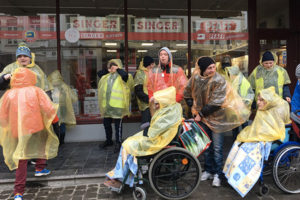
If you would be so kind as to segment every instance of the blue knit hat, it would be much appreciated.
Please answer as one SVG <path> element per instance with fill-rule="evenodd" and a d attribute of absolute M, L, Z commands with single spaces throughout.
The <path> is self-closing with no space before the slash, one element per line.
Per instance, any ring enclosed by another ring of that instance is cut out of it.
<path fill-rule="evenodd" d="M 267 61 L 274 61 L 274 57 L 272 53 L 270 51 L 267 51 L 263 54 L 262 58 L 262 62 Z"/>
<path fill-rule="evenodd" d="M 20 55 L 24 55 L 29 57 L 32 58 L 30 49 L 26 46 L 26 44 L 22 42 L 22 43 L 19 44 L 17 49 L 16 52 L 16 57 L 18 57 Z"/>

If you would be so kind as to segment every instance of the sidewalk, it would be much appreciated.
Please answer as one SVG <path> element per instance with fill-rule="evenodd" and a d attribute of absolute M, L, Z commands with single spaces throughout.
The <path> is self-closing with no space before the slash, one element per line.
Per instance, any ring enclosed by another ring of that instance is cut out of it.
<path fill-rule="evenodd" d="M 48 169 L 52 170 L 52 174 L 46 177 L 34 177 L 34 165 L 28 165 L 28 179 L 24 199 L 27 200 L 35 199 L 40 200 L 59 200 L 61 199 L 66 200 L 71 199 L 75 200 L 96 199 L 100 200 L 109 199 L 133 199 L 132 194 L 132 189 L 126 187 L 122 194 L 111 193 L 103 184 L 105 173 L 114 167 L 119 153 L 113 153 L 113 146 L 105 150 L 99 148 L 99 142 L 92 142 L 88 143 L 71 143 L 63 145 L 60 149 L 59 155 L 54 159 L 48 161 Z M 257 183 L 254 187 L 244 199 L 239 196 L 225 181 L 221 188 L 212 188 L 210 181 L 202 181 L 196 191 L 187 199 L 215 199 L 230 200 L 234 199 L 247 200 L 261 199 L 266 200 L 282 200 L 280 199 L 293 200 L 300 199 L 300 195 L 288 195 L 276 188 L 270 175 L 265 178 L 265 183 L 269 184 L 270 190 L 270 195 L 263 197 L 258 196 L 259 187 Z M 4 199 L 8 200 L 13 199 L 13 188 L 15 172 L 10 172 L 4 163 L 1 150 L 0 151 L 0 199 Z M 224 158 L 225 160 L 232 145 L 231 134 L 226 134 L 224 145 Z M 147 192 L 147 199 L 160 199 L 146 183 L 145 187 Z M 203 166 L 203 156 L 200 156 L 200 161 Z"/>
<path fill-rule="evenodd" d="M 27 182 L 35 184 L 37 183 L 44 186 L 65 186 L 76 185 L 86 183 L 99 183 L 99 179 L 103 179 L 106 172 L 114 167 L 117 159 L 118 154 L 113 152 L 113 147 L 111 147 L 106 150 L 99 148 L 99 142 L 91 142 L 87 143 L 71 143 L 65 144 L 60 147 L 59 152 L 57 157 L 48 161 L 48 166 L 46 167 L 52 171 L 51 175 L 44 177 L 34 177 L 34 165 L 28 164 L 28 169 Z M 15 175 L 15 171 L 10 172 L 4 162 L 2 151 L 0 147 L 0 191 L 11 188 L 13 187 Z"/>

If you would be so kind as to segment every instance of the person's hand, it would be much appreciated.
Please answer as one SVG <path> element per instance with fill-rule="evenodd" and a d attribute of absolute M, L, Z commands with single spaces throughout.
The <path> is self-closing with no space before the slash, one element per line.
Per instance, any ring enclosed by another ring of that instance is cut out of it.
<path fill-rule="evenodd" d="M 198 122 L 201 121 L 201 117 L 198 113 L 194 119 L 194 120 Z"/>
<path fill-rule="evenodd" d="M 112 73 L 116 72 L 116 71 L 118 68 L 118 66 L 112 66 L 110 69 L 111 74 Z"/>
<path fill-rule="evenodd" d="M 291 103 L 291 101 L 290 97 L 286 97 L 286 101 L 289 103 Z"/>
<path fill-rule="evenodd" d="M 154 100 L 155 100 L 153 96 L 152 96 L 149 101 L 149 103 L 154 102 Z"/>
<path fill-rule="evenodd" d="M 5 80 L 10 80 L 12 75 L 10 74 L 5 74 L 4 77 Z"/>

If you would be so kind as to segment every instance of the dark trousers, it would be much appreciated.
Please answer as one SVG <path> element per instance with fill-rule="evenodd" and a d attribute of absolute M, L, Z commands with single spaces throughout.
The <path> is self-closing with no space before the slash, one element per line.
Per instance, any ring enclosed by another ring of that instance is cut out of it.
<path fill-rule="evenodd" d="M 65 123 L 61 123 L 60 126 L 60 133 L 59 138 L 60 144 L 64 144 L 65 135 L 66 131 L 66 127 Z"/>
<path fill-rule="evenodd" d="M 112 123 L 114 119 L 115 128 L 116 140 L 117 143 L 122 143 L 122 119 L 105 118 L 104 117 L 103 122 L 106 134 L 106 140 L 108 141 L 112 141 Z"/>
<path fill-rule="evenodd" d="M 28 160 L 19 160 L 19 164 L 17 169 L 16 170 L 16 177 L 15 181 L 14 194 L 21 193 L 19 194 L 23 194 L 25 189 L 27 174 L 27 164 Z M 36 163 L 35 168 L 36 171 L 40 171 L 44 169 L 46 166 L 46 159 L 36 159 Z"/>
<path fill-rule="evenodd" d="M 150 109 L 148 108 L 143 111 L 141 111 L 141 129 L 143 129 L 143 135 L 146 136 L 147 136 L 148 130 L 150 126 L 151 116 Z"/>
<path fill-rule="evenodd" d="M 210 130 L 208 126 L 206 126 L 203 122 L 199 122 L 199 123 L 201 126 L 206 132 L 212 141 L 210 146 L 204 153 L 205 162 L 204 165 L 204 170 L 212 174 L 217 174 L 220 176 L 219 177 L 223 175 L 222 171 L 223 167 L 223 151 L 224 137 L 224 133 L 214 133 Z"/>
<path fill-rule="evenodd" d="M 240 126 L 232 130 L 233 137 L 233 141 L 235 141 L 237 137 L 238 133 L 239 135 L 240 130 L 239 130 L 241 126 L 241 130 L 245 128 L 247 125 L 248 127 L 248 121 L 247 121 Z"/>

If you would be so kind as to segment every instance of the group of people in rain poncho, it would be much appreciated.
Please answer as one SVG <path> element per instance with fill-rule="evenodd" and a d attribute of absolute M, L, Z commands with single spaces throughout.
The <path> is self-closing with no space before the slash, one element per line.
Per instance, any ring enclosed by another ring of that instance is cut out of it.
<path fill-rule="evenodd" d="M 153 60 L 146 56 L 140 65 L 135 77 L 135 91 L 142 114 L 142 131 L 126 139 L 121 145 L 117 162 L 115 168 L 106 174 L 107 178 L 104 184 L 110 188 L 119 189 L 126 174 L 130 172 L 125 184 L 133 186 L 134 178 L 137 174 L 137 157 L 152 155 L 158 152 L 168 145 L 176 135 L 183 118 L 181 104 L 184 100 L 191 109 L 195 121 L 199 123 L 206 132 L 212 141 L 210 147 L 204 152 L 205 162 L 201 180 L 213 179 L 212 186 L 219 187 L 221 183 L 221 176 L 225 175 L 231 185 L 241 196 L 245 196 L 257 181 L 262 168 L 263 161 L 268 158 L 272 141 L 285 139 L 285 125 L 290 123 L 288 102 L 292 101 L 289 89 L 290 80 L 285 69 L 276 65 L 276 55 L 268 51 L 263 54 L 260 63 L 247 80 L 237 66 L 232 66 L 230 57 L 226 56 L 221 60 L 220 66 L 216 67 L 215 61 L 209 57 L 200 57 L 197 61 L 191 79 L 187 79 L 182 69 L 173 63 L 172 55 L 168 48 L 165 47 L 159 50 L 159 62 L 156 67 Z M 224 166 L 223 164 L 223 150 L 224 132 L 235 129 L 235 141 Z M 256 115 L 251 125 L 246 124 L 251 113 L 251 108 L 257 110 Z M 254 152 L 257 156 L 251 159 L 250 157 Z M 250 158 L 254 166 L 249 167 Z M 149 126 L 146 126 L 150 115 Z M 243 130 L 238 132 L 241 125 Z"/>
<path fill-rule="evenodd" d="M 121 60 L 113 59 L 108 62 L 107 69 L 99 71 L 98 96 L 100 112 L 104 119 L 103 122 L 107 139 L 102 147 L 113 146 L 111 122 L 115 122 L 116 136 L 116 146 L 115 151 L 119 151 L 119 156 L 115 168 L 106 174 L 107 180 L 103 183 L 110 188 L 120 188 L 125 175 L 129 169 L 130 175 L 125 183 L 133 187 L 133 181 L 137 171 L 137 156 L 153 155 L 168 145 L 176 135 L 183 118 L 182 101 L 190 107 L 195 120 L 200 124 L 207 133 L 212 141 L 210 146 L 204 153 L 205 158 L 204 171 L 200 180 L 213 179 L 212 185 L 218 187 L 221 183 L 220 176 L 224 173 L 230 183 L 242 196 L 246 195 L 256 181 L 264 159 L 268 157 L 270 150 L 270 143 L 275 140 L 282 140 L 285 136 L 285 124 L 289 123 L 289 107 L 287 102 L 291 101 L 288 85 L 290 81 L 285 69 L 276 65 L 276 56 L 268 51 L 263 54 L 261 62 L 255 69 L 247 80 L 236 66 L 231 66 L 230 58 L 223 59 L 218 69 L 213 59 L 209 57 L 200 57 L 197 61 L 192 77 L 188 80 L 182 68 L 174 64 L 171 52 L 166 46 L 158 51 L 159 62 L 157 66 L 151 57 L 147 56 L 142 60 L 134 78 L 123 69 Z M 66 125 L 74 125 L 76 122 L 72 105 L 77 99 L 70 87 L 64 83 L 59 71 L 55 71 L 47 78 L 41 69 L 34 61 L 34 55 L 27 46 L 21 43 L 16 52 L 17 61 L 4 68 L 0 75 L 0 87 L 7 90 L 0 100 L 0 143 L 3 149 L 5 161 L 10 170 L 16 169 L 15 193 L 15 199 L 21 200 L 25 188 L 27 169 L 27 160 L 36 159 L 36 167 L 35 176 L 49 175 L 51 171 L 46 169 L 46 160 L 57 156 L 59 143 L 64 143 Z M 133 91 L 137 98 L 139 107 L 142 112 L 142 131 L 122 141 L 122 118 L 130 113 L 130 104 Z M 227 159 L 223 167 L 223 148 L 224 132 L 236 129 L 242 124 L 245 128 L 239 133 Z M 249 118 L 253 99 L 257 102 L 257 112 L 253 122 L 249 127 L 246 123 Z M 239 167 L 246 163 L 253 152 L 259 153 L 258 157 L 253 158 L 255 167 Z M 298 72 L 300 78 L 300 66 Z"/>
<path fill-rule="evenodd" d="M 2 90 L 6 90 L 0 101 L 0 142 L 6 164 L 10 170 L 16 170 L 16 175 L 14 191 L 14 199 L 19 200 L 23 200 L 23 194 L 25 189 L 27 173 L 27 166 L 28 160 L 35 163 L 35 176 L 44 176 L 48 175 L 52 172 L 46 168 L 46 160 L 57 156 L 59 145 L 64 143 L 66 129 L 66 125 L 75 125 L 76 121 L 72 103 L 78 100 L 76 95 L 71 89 L 63 80 L 61 74 L 57 70 L 50 74 L 48 78 L 43 71 L 35 62 L 35 56 L 26 45 L 25 43 L 21 43 L 16 51 L 16 62 L 10 64 L 4 68 L 0 75 L 0 86 Z"/>

